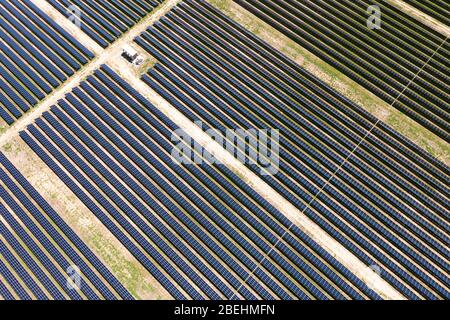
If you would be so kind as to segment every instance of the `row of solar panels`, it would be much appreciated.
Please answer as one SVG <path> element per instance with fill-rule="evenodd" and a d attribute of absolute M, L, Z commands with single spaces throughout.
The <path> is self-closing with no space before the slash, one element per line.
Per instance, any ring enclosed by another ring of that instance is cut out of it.
<path fill-rule="evenodd" d="M 449 200 L 449 168 L 417 148 L 383 124 L 372 129 L 376 119 L 286 59 L 270 50 L 258 39 L 203 1 L 186 0 L 135 40 L 160 62 L 142 79 L 193 121 L 201 120 L 208 127 L 223 130 L 230 127 L 249 128 L 276 128 L 281 131 L 280 172 L 275 176 L 261 176 L 264 180 L 369 265 L 379 265 L 383 270 L 382 276 L 408 298 L 448 298 L 448 239 Z M 260 173 L 260 168 L 249 166 L 255 173 Z"/>
<path fill-rule="evenodd" d="M 450 27 L 450 4 L 444 0 L 403 0 L 407 3 L 439 21 L 440 21 Z"/>
<path fill-rule="evenodd" d="M 25 112 L 35 105 L 84 65 L 93 58 L 93 54 L 82 45 L 31 2 L 24 0 L 0 2 L 0 116 L 6 123 L 11 124 Z"/>
<path fill-rule="evenodd" d="M 372 3 L 368 1 L 304 1 L 282 0 L 277 1 L 235 0 L 241 5 L 339 70 L 444 139 L 450 141 L 450 93 L 449 61 L 450 47 L 444 36 L 425 26 L 384 1 L 379 2 L 382 14 L 382 29 L 369 30 L 367 26 L 367 9 Z"/>
<path fill-rule="evenodd" d="M 81 30 L 89 36 L 101 46 L 104 48 L 113 42 L 125 32 L 164 1 L 160 0 L 122 0 L 110 1 L 88 0 L 83 1 L 75 0 L 47 0 L 55 9 L 75 23 L 79 23 Z"/>
<path fill-rule="evenodd" d="M 306 299 L 379 299 L 378 295 L 256 193 L 238 177 L 225 167 L 206 164 L 199 166 L 182 166 L 172 160 L 171 153 L 175 145 L 171 138 L 177 126 L 105 65 L 97 71 L 56 106 L 21 133 L 21 137 L 33 149 L 168 291 L 174 298 L 251 299 L 297 298 Z M 77 186 L 76 182 L 82 186 L 85 192 Z"/>
<path fill-rule="evenodd" d="M 0 207 L 1 216 L 0 227 L 0 274 L 2 278 L 0 289 L 0 296 L 6 299 L 84 299 L 134 299 L 131 295 L 106 267 L 23 176 L 19 172 L 7 158 L 4 154 L 0 153 L 0 196 L 2 200 Z M 74 281 L 70 287 L 69 280 L 75 270 L 80 270 L 80 282 Z"/>

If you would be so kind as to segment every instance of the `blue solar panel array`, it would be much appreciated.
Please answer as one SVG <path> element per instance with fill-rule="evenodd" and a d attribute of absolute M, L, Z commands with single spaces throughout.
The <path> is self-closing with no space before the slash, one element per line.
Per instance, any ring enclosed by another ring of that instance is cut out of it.
<path fill-rule="evenodd" d="M 0 153 L 0 211 L 1 215 L 0 228 L 0 273 L 5 282 L 0 282 L 0 295 L 5 299 L 37 299 L 41 300 L 52 299 L 134 299 L 131 295 L 109 270 L 52 208 L 48 203 L 20 173 L 7 158 L 4 154 Z M 81 278 L 79 289 L 72 289 L 67 285 L 69 277 L 73 275 L 70 270 L 71 265 L 79 268 Z"/>
<path fill-rule="evenodd" d="M 114 41 L 146 15 L 154 10 L 164 0 L 117 0 L 113 1 L 93 0 L 87 0 L 83 1 L 75 0 L 45 0 L 48 2 L 63 15 L 69 18 L 76 14 L 80 13 L 79 19 L 73 19 L 72 22 L 79 21 L 81 30 L 104 48 Z"/>
<path fill-rule="evenodd" d="M 449 66 L 450 44 L 444 35 L 407 14 L 385 0 L 376 2 L 381 12 L 381 28 L 371 30 L 367 27 L 368 11 L 373 2 L 368 0 L 315 1 L 299 0 L 233 0 L 255 15 L 343 73 L 448 142 L 450 142 L 450 87 Z"/>
<path fill-rule="evenodd" d="M 16 1 L 0 1 L 0 116 L 6 123 L 10 125 L 25 112 L 36 104 L 94 57 L 92 53 L 84 47 L 29 0 L 18 0 Z"/>
<path fill-rule="evenodd" d="M 212 165 L 194 166 L 181 166 L 170 157 L 174 146 L 170 136 L 178 127 L 109 68 L 104 65 L 32 125 L 20 134 L 23 139 L 72 190 L 167 290 L 176 299 L 221 299 L 380 299 L 378 295 L 299 229 L 228 169 Z"/>
<path fill-rule="evenodd" d="M 275 128 L 281 130 L 280 171 L 276 176 L 267 175 L 261 177 L 265 181 L 368 265 L 378 265 L 383 270 L 381 276 L 408 298 L 449 298 L 449 195 L 450 169 L 381 122 L 367 135 L 377 119 L 335 91 L 204 1 L 185 0 L 135 40 L 159 61 L 142 79 L 193 121 L 200 120 L 206 129 L 245 128 Z M 258 175 L 261 168 L 249 166 Z"/>

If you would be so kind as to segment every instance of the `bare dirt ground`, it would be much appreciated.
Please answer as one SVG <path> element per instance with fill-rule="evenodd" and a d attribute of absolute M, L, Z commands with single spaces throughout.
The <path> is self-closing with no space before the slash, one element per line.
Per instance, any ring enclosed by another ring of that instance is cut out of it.
<path fill-rule="evenodd" d="M 0 118 L 0 135 L 4 132 L 8 130 L 9 126 L 8 125 L 4 120 Z"/>

